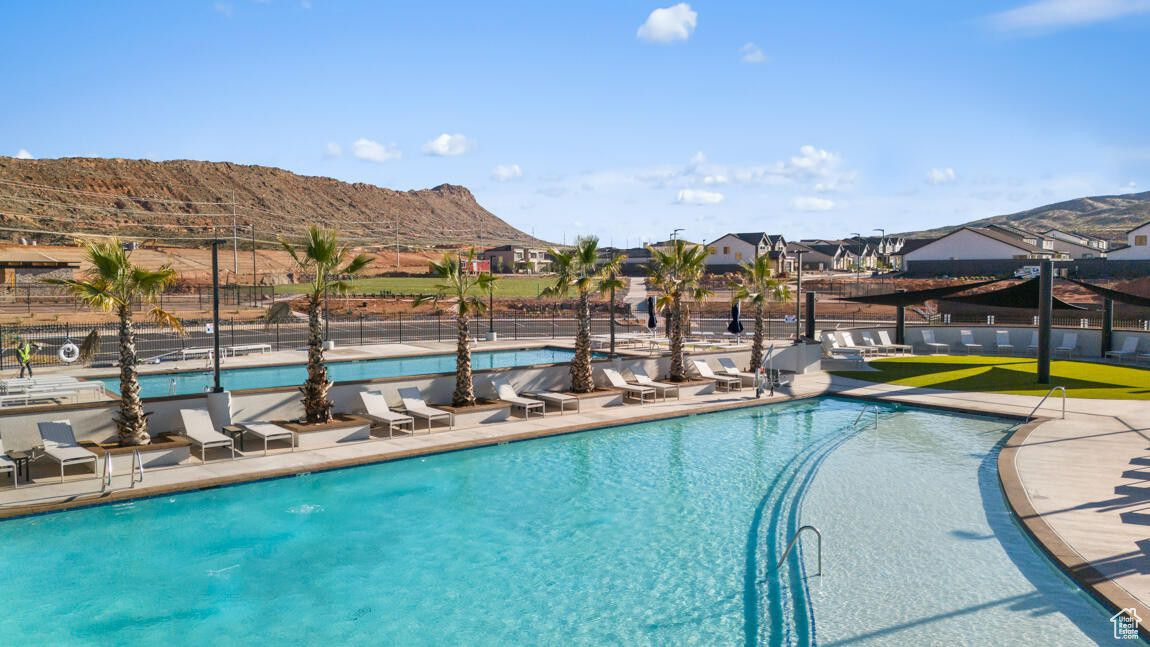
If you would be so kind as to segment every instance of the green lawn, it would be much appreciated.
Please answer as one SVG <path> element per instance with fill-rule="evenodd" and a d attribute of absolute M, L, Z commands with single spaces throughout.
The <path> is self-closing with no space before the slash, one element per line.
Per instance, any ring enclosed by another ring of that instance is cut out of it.
<path fill-rule="evenodd" d="M 1042 396 L 1052 385 L 1066 386 L 1068 397 L 1110 399 L 1150 399 L 1150 369 L 1075 361 L 1053 361 L 1051 365 L 1051 385 L 1036 385 L 1036 360 L 1029 358 L 974 356 L 934 356 L 880 359 L 868 363 L 875 371 L 834 371 L 835 375 L 874 382 L 881 382 L 910 387 L 925 387 L 959 391 L 1004 393 Z"/>
<path fill-rule="evenodd" d="M 350 282 L 353 286 L 353 293 L 374 293 L 385 291 L 404 294 L 423 293 L 433 293 L 440 279 L 430 277 L 374 277 L 354 280 Z M 531 298 L 537 297 L 541 290 L 551 284 L 546 278 L 534 277 L 500 276 L 495 293 L 496 297 Z M 276 294 L 303 293 L 308 287 L 304 285 L 294 284 L 292 285 L 276 285 Z"/>

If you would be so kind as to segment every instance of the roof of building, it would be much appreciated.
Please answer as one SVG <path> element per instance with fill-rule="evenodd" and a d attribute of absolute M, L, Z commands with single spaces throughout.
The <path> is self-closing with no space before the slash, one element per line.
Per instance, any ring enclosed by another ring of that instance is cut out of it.
<path fill-rule="evenodd" d="M 969 227 L 961 227 L 939 238 L 935 239 L 929 242 L 936 242 L 957 234 L 963 231 L 968 231 L 1014 247 L 1021 250 L 1034 254 L 1052 255 L 1052 251 L 1027 243 L 1016 236 L 997 229 Z M 919 250 L 927 245 L 921 245 L 916 248 Z M 904 255 L 907 253 L 904 246 Z"/>
<path fill-rule="evenodd" d="M 937 240 L 937 238 L 923 238 L 919 239 L 906 239 L 904 242 L 902 247 L 898 252 L 903 255 L 920 248 Z"/>
<path fill-rule="evenodd" d="M 1150 225 L 1150 221 L 1147 221 L 1131 229 L 1126 232 L 1128 234 L 1147 226 Z"/>

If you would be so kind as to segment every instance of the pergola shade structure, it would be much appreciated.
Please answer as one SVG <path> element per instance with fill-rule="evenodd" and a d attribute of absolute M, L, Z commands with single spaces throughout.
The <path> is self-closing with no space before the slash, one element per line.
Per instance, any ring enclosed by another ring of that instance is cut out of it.
<path fill-rule="evenodd" d="M 890 306 L 896 307 L 896 320 L 895 341 L 899 344 L 905 344 L 905 307 L 910 306 L 921 305 L 928 301 L 959 293 L 975 288 L 996 283 L 1006 279 L 995 279 L 984 281 L 954 286 L 947 286 L 914 291 L 900 291 L 889 293 L 856 297 L 850 297 L 842 300 L 864 304 Z"/>
<path fill-rule="evenodd" d="M 968 295 L 949 296 L 940 300 L 949 302 L 997 307 L 1030 309 L 1035 310 L 1040 307 L 1040 278 L 1034 278 L 1012 286 L 991 291 Z M 1054 297 L 1052 301 L 1054 310 L 1086 310 L 1087 308 L 1071 304 Z"/>

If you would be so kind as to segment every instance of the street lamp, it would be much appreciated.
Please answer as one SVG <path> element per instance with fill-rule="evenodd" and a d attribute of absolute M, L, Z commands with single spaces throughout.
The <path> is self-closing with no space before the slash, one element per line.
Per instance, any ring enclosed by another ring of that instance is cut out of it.
<path fill-rule="evenodd" d="M 880 242 L 879 240 L 880 245 L 888 245 L 885 240 L 885 229 L 881 228 L 876 228 L 872 231 L 880 232 Z M 881 253 L 886 254 L 886 251 Z"/>
<path fill-rule="evenodd" d="M 858 254 L 856 257 L 856 287 L 861 281 L 861 267 L 863 248 L 863 242 L 860 233 L 855 232 L 851 235 L 855 237 L 859 244 L 858 250 Z"/>
<path fill-rule="evenodd" d="M 684 229 L 682 228 L 677 228 L 672 231 L 672 232 L 669 240 L 673 241 L 677 239 L 678 235 L 678 232 L 684 231 Z"/>

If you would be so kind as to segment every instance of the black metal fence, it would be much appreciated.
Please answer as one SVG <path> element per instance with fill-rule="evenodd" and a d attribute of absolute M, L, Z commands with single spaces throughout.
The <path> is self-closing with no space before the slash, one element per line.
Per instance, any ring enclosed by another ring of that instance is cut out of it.
<path fill-rule="evenodd" d="M 451 342 L 457 338 L 455 320 L 449 315 L 421 314 L 402 314 L 385 316 L 331 317 L 325 323 L 325 338 L 339 346 L 438 341 Z M 23 326 L 0 325 L 0 337 L 6 346 L 0 356 L 0 370 L 15 368 L 15 342 L 22 338 L 39 346 L 35 364 L 59 364 L 58 351 L 68 340 L 78 345 L 95 328 L 100 340 L 92 365 L 111 366 L 118 358 L 118 327 L 113 322 L 99 325 L 53 324 Z M 148 322 L 138 322 L 135 327 L 138 356 L 145 362 L 157 362 L 185 357 L 206 357 L 206 350 L 213 346 L 213 335 L 205 321 L 184 321 L 185 331 L 182 335 Z M 571 339 L 576 334 L 576 322 L 569 312 L 552 313 L 501 313 L 493 319 L 485 317 L 471 321 L 471 335 L 482 339 L 492 328 L 501 340 Z M 220 320 L 221 350 L 237 349 L 248 353 L 263 345 L 271 351 L 301 349 L 307 344 L 307 321 L 302 319 L 273 325 L 255 321 Z M 986 325 L 1035 326 L 1034 316 L 1023 314 L 1009 318 L 947 315 L 908 315 L 907 325 L 958 326 Z M 818 316 L 817 329 L 893 324 L 893 317 L 865 315 Z M 692 317 L 689 331 L 693 337 L 722 339 L 729 323 L 726 317 Z M 779 311 L 767 313 L 767 338 L 790 339 L 797 330 L 792 314 Z M 1057 316 L 1055 326 L 1079 328 L 1100 328 L 1101 320 L 1097 313 Z M 1115 320 L 1115 329 L 1150 330 L 1150 320 Z M 609 334 L 609 318 L 596 316 L 592 321 L 592 334 Z M 648 333 L 644 325 L 616 325 L 617 334 Z M 744 335 L 752 334 L 753 319 L 743 317 Z M 665 320 L 659 316 L 659 334 L 665 333 Z"/>

